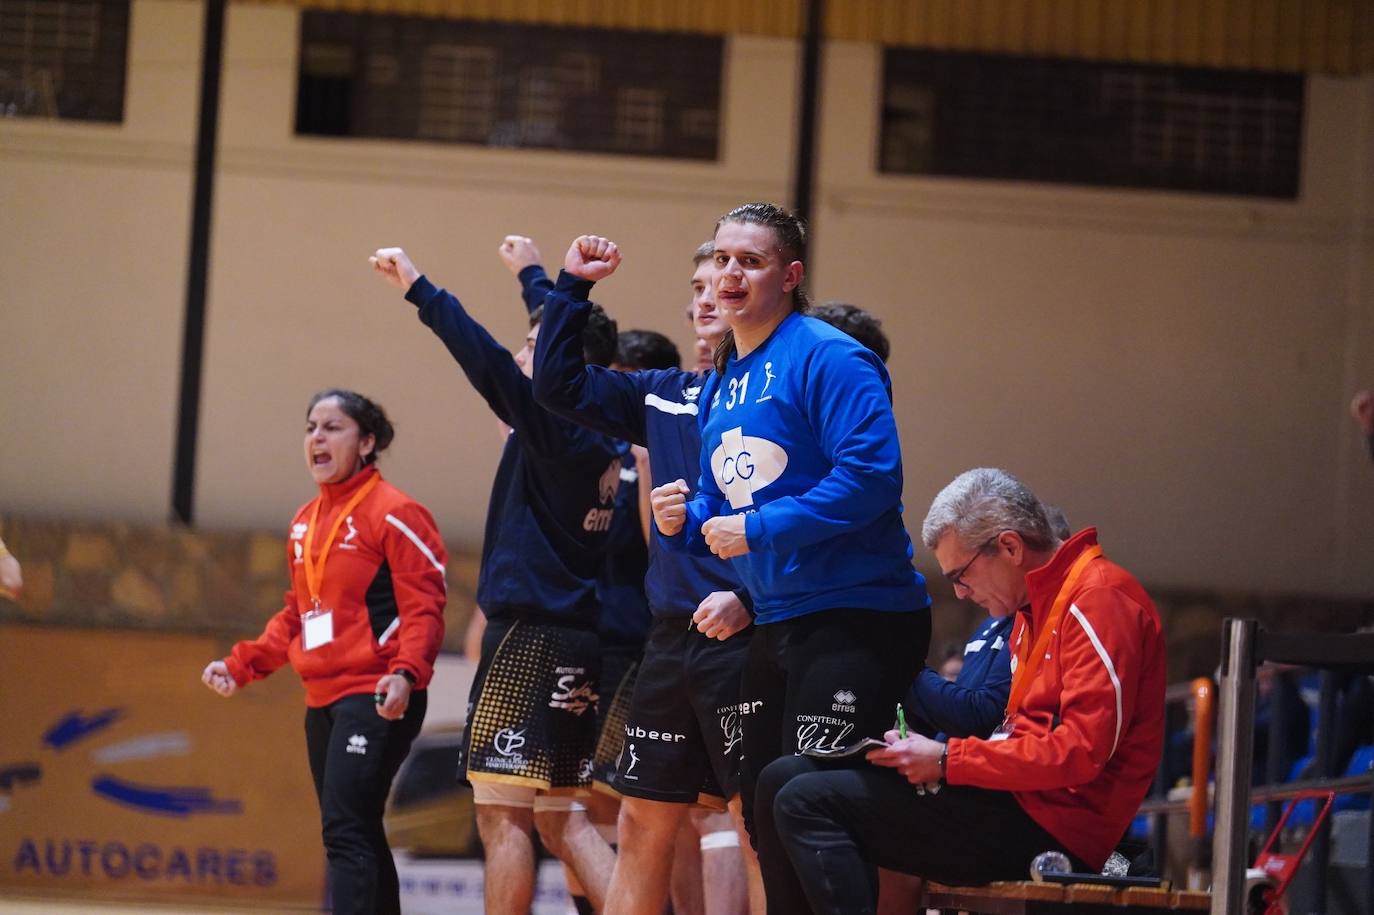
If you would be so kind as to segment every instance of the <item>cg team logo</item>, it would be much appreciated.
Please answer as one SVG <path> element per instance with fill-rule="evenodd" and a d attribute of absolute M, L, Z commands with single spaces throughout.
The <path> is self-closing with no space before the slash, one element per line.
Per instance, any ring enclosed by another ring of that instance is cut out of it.
<path fill-rule="evenodd" d="M 720 445 L 711 453 L 711 466 L 713 475 L 722 492 L 726 495 L 732 508 L 739 509 L 754 505 L 754 493 L 768 486 L 782 475 L 788 463 L 788 455 L 780 446 L 766 439 L 743 435 L 741 426 L 722 432 Z"/>

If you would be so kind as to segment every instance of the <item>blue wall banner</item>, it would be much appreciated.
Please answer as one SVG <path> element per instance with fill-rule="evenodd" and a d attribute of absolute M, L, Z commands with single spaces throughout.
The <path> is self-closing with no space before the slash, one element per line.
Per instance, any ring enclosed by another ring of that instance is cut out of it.
<path fill-rule="evenodd" d="M 317 808 L 303 745 L 303 689 L 289 667 L 225 700 L 204 687 L 199 678 L 206 662 L 224 654 L 225 646 L 207 638 L 163 634 L 0 626 L 0 888 L 94 899 L 272 904 L 318 910 L 325 887 Z"/>

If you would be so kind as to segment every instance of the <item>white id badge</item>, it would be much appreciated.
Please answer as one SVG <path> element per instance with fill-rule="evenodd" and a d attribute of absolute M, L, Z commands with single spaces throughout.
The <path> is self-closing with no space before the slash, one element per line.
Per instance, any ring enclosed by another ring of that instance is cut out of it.
<path fill-rule="evenodd" d="M 1004 740 L 1011 736 L 1013 730 L 1013 726 L 1009 717 L 1003 719 L 1002 723 L 986 738 L 990 741 L 997 741 Z"/>
<path fill-rule="evenodd" d="M 309 651 L 331 642 L 334 636 L 332 621 L 332 610 L 314 610 L 303 616 L 303 626 L 302 641 L 304 649 Z"/>

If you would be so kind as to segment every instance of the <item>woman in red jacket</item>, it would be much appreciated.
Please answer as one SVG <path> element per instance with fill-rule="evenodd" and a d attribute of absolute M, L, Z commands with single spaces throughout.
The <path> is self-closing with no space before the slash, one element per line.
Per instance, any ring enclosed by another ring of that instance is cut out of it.
<path fill-rule="evenodd" d="M 319 496 L 299 509 L 292 521 L 287 547 L 291 586 L 284 604 L 257 639 L 237 643 L 228 657 L 207 664 L 201 680 L 226 698 L 251 681 L 265 677 L 289 661 L 301 677 L 307 693 L 305 727 L 309 760 L 318 796 L 335 913 L 400 913 L 398 880 L 383 828 L 383 809 L 394 776 L 423 724 L 427 690 L 444 631 L 446 552 L 429 511 L 383 479 L 375 465 L 377 455 L 391 443 L 394 431 L 381 407 L 355 392 L 330 388 L 314 396 L 308 408 L 304 446 L 306 466 L 320 488 Z"/>

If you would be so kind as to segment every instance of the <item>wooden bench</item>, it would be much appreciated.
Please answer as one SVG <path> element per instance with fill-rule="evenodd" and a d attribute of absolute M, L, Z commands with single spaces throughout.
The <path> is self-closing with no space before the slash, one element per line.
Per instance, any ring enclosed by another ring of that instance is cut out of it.
<path fill-rule="evenodd" d="M 1210 893 L 1136 887 L 1120 888 L 1091 884 L 1062 884 L 1019 881 L 994 883 L 980 887 L 960 887 L 929 883 L 925 892 L 925 907 L 946 912 L 956 912 L 983 915 L 1174 915 L 1181 911 L 1206 911 L 1210 909 Z"/>

